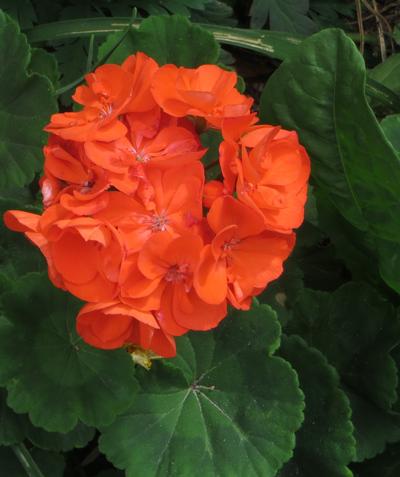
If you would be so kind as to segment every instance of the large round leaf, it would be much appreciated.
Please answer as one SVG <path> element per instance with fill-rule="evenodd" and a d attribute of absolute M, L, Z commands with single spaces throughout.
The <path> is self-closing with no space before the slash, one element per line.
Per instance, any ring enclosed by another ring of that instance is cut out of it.
<path fill-rule="evenodd" d="M 387 447 L 384 453 L 381 454 L 375 458 L 354 466 L 355 474 L 358 477 L 397 477 L 400 473 L 400 444 L 399 443 Z"/>
<path fill-rule="evenodd" d="M 42 149 L 46 136 L 42 129 L 48 121 L 51 114 L 55 112 L 57 107 L 52 84 L 48 78 L 39 74 L 28 72 L 31 54 L 25 35 L 21 34 L 16 23 L 0 10 L 0 162 L 1 166 L 0 187 L 15 185 L 21 186 L 30 182 L 34 178 L 34 173 L 41 168 Z"/>
<path fill-rule="evenodd" d="M 329 477 L 351 477 L 352 474 L 348 467 L 353 458 L 355 451 L 355 440 L 353 436 L 353 426 L 351 422 L 351 410 L 348 399 L 339 386 L 339 378 L 335 369 L 329 364 L 324 356 L 316 349 L 308 346 L 304 340 L 294 335 L 283 340 L 279 355 L 289 361 L 299 375 L 300 385 L 305 395 L 305 419 L 303 425 L 296 435 L 296 445 L 294 456 L 284 467 L 278 477 L 307 477 L 314 475 Z"/>
<path fill-rule="evenodd" d="M 153 16 L 143 21 L 137 31 L 133 30 L 128 33 L 120 45 L 114 51 L 107 61 L 111 63 L 121 63 L 129 56 L 139 51 L 143 52 L 155 59 L 160 65 L 171 63 L 181 66 L 190 67 L 196 67 L 208 63 L 216 63 L 218 59 L 220 50 L 219 45 L 209 32 L 197 25 L 190 23 L 188 19 L 179 15 L 171 16 Z M 108 36 L 104 43 L 100 46 L 98 56 L 102 58 L 119 42 L 124 33 L 115 33 Z"/>
<path fill-rule="evenodd" d="M 62 433 L 48 432 L 40 428 L 33 425 L 26 414 L 17 414 L 6 404 L 7 393 L 5 389 L 0 388 L 0 445 L 12 445 L 23 441 L 27 438 L 37 447 L 45 450 L 62 451 L 68 451 L 74 448 L 80 448 L 86 446 L 89 441 L 94 438 L 95 430 L 80 422 L 70 431 L 66 433 Z"/>
<path fill-rule="evenodd" d="M 178 357 L 166 362 L 156 363 L 150 372 L 142 370 L 139 377 L 142 390 L 129 410 L 103 431 L 99 448 L 116 467 L 126 469 L 128 477 L 139 475 L 143 477 L 188 475 L 197 476 L 224 476 L 237 475 L 274 477 L 277 471 L 291 456 L 295 440 L 294 434 L 302 420 L 303 401 L 296 374 L 285 360 L 271 355 L 279 345 L 280 328 L 275 315 L 269 307 L 260 306 L 246 316 L 230 316 L 216 332 L 191 334 L 178 340 Z"/>
<path fill-rule="evenodd" d="M 28 412 L 32 423 L 49 431 L 60 432 L 68 432 L 76 426 L 79 419 L 89 426 L 105 425 L 111 423 L 116 415 L 124 411 L 131 403 L 137 388 L 132 361 L 128 353 L 122 350 L 112 351 L 97 350 L 85 344 L 75 333 L 75 319 L 80 303 L 65 292 L 55 289 L 44 275 L 32 273 L 15 282 L 13 289 L 2 296 L 4 316 L 0 323 L 0 382 L 6 384 L 9 392 L 8 403 L 17 413 Z"/>

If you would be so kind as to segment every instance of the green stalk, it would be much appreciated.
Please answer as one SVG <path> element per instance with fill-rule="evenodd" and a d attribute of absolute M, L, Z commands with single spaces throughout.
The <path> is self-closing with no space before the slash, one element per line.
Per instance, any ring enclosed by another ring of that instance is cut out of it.
<path fill-rule="evenodd" d="M 45 477 L 41 471 L 29 452 L 24 444 L 22 443 L 11 446 L 15 454 L 26 473 L 30 477 Z"/>
<path fill-rule="evenodd" d="M 210 24 L 198 24 L 214 35 L 215 39 L 221 43 L 241 47 L 282 60 L 305 38 L 301 35 L 265 30 L 256 30 L 239 28 Z M 124 17 L 100 17 L 96 18 L 78 19 L 42 24 L 25 31 L 30 43 L 36 43 L 86 37 L 93 35 L 105 36 L 111 33 L 125 31 L 129 25 L 131 19 Z M 372 35 L 367 35 L 364 41 L 376 44 L 376 38 Z M 359 40 L 359 34 L 347 34 L 355 41 Z M 132 28 L 138 28 L 141 20 L 137 20 L 132 23 Z"/>

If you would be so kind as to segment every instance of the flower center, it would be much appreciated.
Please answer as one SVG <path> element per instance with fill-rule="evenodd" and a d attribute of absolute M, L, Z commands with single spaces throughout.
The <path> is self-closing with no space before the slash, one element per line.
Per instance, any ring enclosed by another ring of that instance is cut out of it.
<path fill-rule="evenodd" d="M 145 153 L 143 153 L 139 152 L 136 157 L 136 160 L 141 163 L 147 163 L 149 162 L 151 158 L 149 154 Z"/>
<path fill-rule="evenodd" d="M 167 226 L 169 222 L 168 218 L 166 214 L 167 213 L 162 213 L 159 215 L 154 214 L 151 218 L 151 228 L 152 232 L 166 231 L 167 230 Z"/>
<path fill-rule="evenodd" d="M 189 278 L 189 272 L 190 274 L 189 265 L 187 264 L 175 264 L 170 267 L 165 275 L 165 279 L 167 282 L 174 283 L 181 283 L 187 281 Z"/>
<path fill-rule="evenodd" d="M 244 193 L 252 193 L 256 191 L 257 187 L 256 185 L 250 182 L 245 182 L 243 185 L 243 190 L 241 191 L 242 195 Z"/>
<path fill-rule="evenodd" d="M 232 250 L 232 248 L 239 244 L 240 242 L 240 240 L 236 238 L 233 238 L 228 241 L 225 241 L 222 247 L 222 249 L 224 252 L 228 252 Z"/>
<path fill-rule="evenodd" d="M 104 104 L 104 105 L 100 111 L 99 114 L 100 118 L 103 120 L 107 118 L 111 115 L 113 111 L 113 107 L 112 104 L 107 103 L 109 104 Z"/>
<path fill-rule="evenodd" d="M 95 183 L 91 181 L 87 181 L 83 183 L 83 187 L 80 189 L 80 193 L 85 194 L 90 192 L 94 184 Z"/>

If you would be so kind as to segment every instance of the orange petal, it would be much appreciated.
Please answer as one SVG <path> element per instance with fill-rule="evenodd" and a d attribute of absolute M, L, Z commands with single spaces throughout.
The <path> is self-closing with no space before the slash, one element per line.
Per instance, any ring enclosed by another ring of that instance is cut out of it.
<path fill-rule="evenodd" d="M 228 226 L 233 225 L 238 225 L 238 238 L 260 233 L 264 228 L 264 222 L 261 214 L 259 214 L 251 208 L 230 196 L 225 196 L 215 201 L 207 216 L 207 219 L 211 227 L 216 233 Z"/>
<path fill-rule="evenodd" d="M 227 289 L 227 281 L 225 260 L 216 260 L 212 253 L 210 244 L 202 250 L 200 262 L 194 277 L 194 286 L 200 298 L 207 303 L 212 304 L 220 304 L 226 299 Z"/>
<path fill-rule="evenodd" d="M 14 231 L 20 232 L 33 231 L 37 231 L 40 219 L 40 215 L 22 211 L 16 210 L 9 210 L 4 213 L 3 218 L 5 225 L 10 229 Z"/>

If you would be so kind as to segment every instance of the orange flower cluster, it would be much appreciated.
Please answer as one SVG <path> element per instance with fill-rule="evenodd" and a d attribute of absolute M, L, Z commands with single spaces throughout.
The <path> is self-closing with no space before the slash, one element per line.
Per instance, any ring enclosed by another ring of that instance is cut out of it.
<path fill-rule="evenodd" d="M 207 330 L 217 326 L 226 315 L 228 303 L 239 309 L 249 309 L 252 298 L 281 274 L 283 262 L 291 252 L 295 241 L 293 230 L 302 223 L 309 175 L 309 160 L 295 133 L 271 126 L 257 126 L 257 116 L 251 112 L 252 100 L 236 91 L 237 75 L 213 65 L 204 65 L 196 69 L 179 68 L 173 65 L 158 66 L 156 61 L 139 52 L 120 65 L 102 65 L 86 77 L 87 85 L 77 87 L 73 99 L 83 107 L 76 111 L 53 115 L 45 130 L 52 134 L 44 149 L 45 163 L 41 184 L 44 212 L 40 215 L 19 211 L 7 211 L 4 222 L 10 229 L 22 232 L 40 249 L 47 260 L 50 280 L 58 287 L 87 302 L 77 317 L 77 330 L 84 340 L 95 347 L 110 349 L 132 344 L 166 357 L 176 354 L 174 337 L 192 330 Z M 221 130 L 220 163 L 224 179 L 205 184 L 204 166 L 200 160 L 206 151 L 200 143 L 195 124 Z"/>

